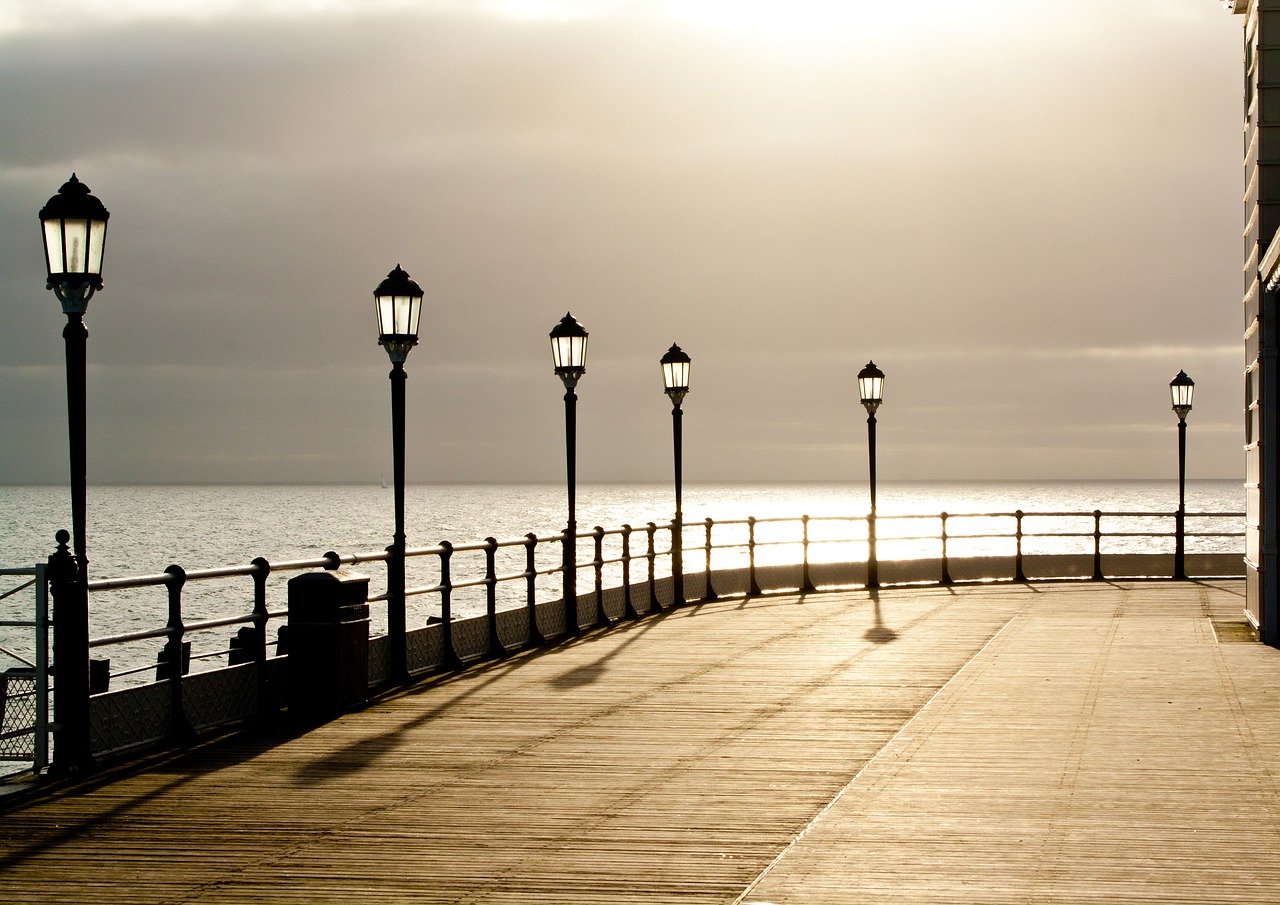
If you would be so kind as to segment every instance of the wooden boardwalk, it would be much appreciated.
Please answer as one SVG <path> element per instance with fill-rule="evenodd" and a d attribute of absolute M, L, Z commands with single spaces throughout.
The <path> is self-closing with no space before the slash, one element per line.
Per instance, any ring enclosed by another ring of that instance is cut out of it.
<path fill-rule="evenodd" d="M 211 903 L 571 903 L 1261 902 L 1280 902 L 1280 652 L 1240 639 L 1241 581 L 898 589 L 706 603 L 589 635 L 568 645 L 428 682 L 310 732 L 226 741 L 46 794 L 0 816 L 0 900 L 8 902 Z"/>

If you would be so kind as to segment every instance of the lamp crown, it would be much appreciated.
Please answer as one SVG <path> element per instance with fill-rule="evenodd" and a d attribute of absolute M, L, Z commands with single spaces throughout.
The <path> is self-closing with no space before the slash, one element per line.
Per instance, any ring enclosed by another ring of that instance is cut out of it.
<path fill-rule="evenodd" d="M 858 374 L 858 379 L 873 378 L 877 378 L 882 380 L 885 376 L 883 371 L 877 367 L 872 359 Z"/>
<path fill-rule="evenodd" d="M 678 363 L 689 363 L 691 359 L 678 345 L 673 343 L 669 350 L 664 355 L 660 362 L 663 364 Z"/>
<path fill-rule="evenodd" d="M 74 172 L 68 181 L 61 186 L 58 193 L 50 198 L 39 214 L 40 220 L 71 219 L 97 220 L 104 221 L 109 220 L 109 212 L 98 198 L 90 193 L 90 189 L 78 179 Z"/>
<path fill-rule="evenodd" d="M 573 316 L 569 311 L 550 332 L 549 336 L 553 339 L 568 338 L 585 338 L 589 334 L 584 328 Z"/>
<path fill-rule="evenodd" d="M 424 293 L 419 284 L 415 281 L 397 263 L 395 267 L 374 291 L 374 296 L 404 296 L 416 298 L 422 298 Z"/>

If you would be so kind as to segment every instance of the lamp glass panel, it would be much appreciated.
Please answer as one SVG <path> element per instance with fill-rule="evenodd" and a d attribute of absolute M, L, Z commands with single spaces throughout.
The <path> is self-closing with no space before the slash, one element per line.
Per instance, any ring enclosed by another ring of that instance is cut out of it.
<path fill-rule="evenodd" d="M 689 383 L 690 362 L 677 362 L 663 362 L 663 368 L 664 382 L 666 389 L 687 388 Z"/>
<path fill-rule="evenodd" d="M 375 296 L 380 335 L 389 336 L 416 336 L 419 328 L 421 308 L 421 298 L 415 296 L 395 295 Z"/>
<path fill-rule="evenodd" d="M 568 369 L 579 369 L 584 367 L 587 336 L 558 336 L 552 338 L 553 356 L 554 366 L 557 370 Z"/>
<path fill-rule="evenodd" d="M 378 324 L 379 336 L 394 335 L 394 308 L 392 296 L 375 296 L 375 305 L 378 318 Z"/>
<path fill-rule="evenodd" d="M 89 236 L 89 221 L 82 219 L 67 219 L 62 221 L 64 234 L 65 273 L 88 273 L 87 264 Z"/>
<path fill-rule="evenodd" d="M 65 272 L 62 229 L 62 220 L 47 220 L 43 222 L 48 270 L 51 275 Z"/>
<path fill-rule="evenodd" d="M 106 221 L 102 220 L 90 220 L 89 225 L 89 232 L 88 236 L 89 244 L 87 259 L 87 272 L 100 276 L 102 265 L 105 241 Z"/>
<path fill-rule="evenodd" d="M 422 297 L 407 297 L 408 307 L 408 314 L 407 333 L 416 336 L 419 331 L 420 318 L 422 307 Z"/>
<path fill-rule="evenodd" d="M 862 401 L 882 400 L 884 377 L 867 376 L 869 377 L 858 377 L 860 397 Z"/>
<path fill-rule="evenodd" d="M 412 313 L 413 307 L 411 298 L 407 296 L 392 296 L 393 333 L 397 335 L 409 335 L 411 331 L 410 326 L 413 319 Z"/>
<path fill-rule="evenodd" d="M 1175 383 L 1170 386 L 1173 407 L 1177 408 L 1184 407 L 1189 409 L 1192 405 L 1192 399 L 1194 391 L 1194 384 L 1189 384 Z"/>

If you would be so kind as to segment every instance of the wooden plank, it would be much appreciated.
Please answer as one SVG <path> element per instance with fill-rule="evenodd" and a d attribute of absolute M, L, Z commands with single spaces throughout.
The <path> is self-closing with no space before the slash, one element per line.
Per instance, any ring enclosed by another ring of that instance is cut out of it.
<path fill-rule="evenodd" d="M 0 817 L 0 893 L 9 901 L 373 902 L 566 903 L 789 901 L 1105 901 L 1272 901 L 1280 847 L 1276 803 L 1280 718 L 1256 715 L 1280 702 L 1278 653 L 1252 644 L 1219 645 L 1210 622 L 1239 609 L 1239 582 L 965 587 L 836 593 L 702 604 L 595 633 L 548 652 L 530 653 L 423 684 L 306 733 L 212 744 L 142 772 L 127 771 L 52 794 Z"/>

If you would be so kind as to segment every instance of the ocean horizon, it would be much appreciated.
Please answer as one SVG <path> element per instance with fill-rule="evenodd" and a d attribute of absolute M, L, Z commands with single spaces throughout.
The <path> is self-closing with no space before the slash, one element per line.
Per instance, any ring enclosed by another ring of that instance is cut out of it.
<path fill-rule="evenodd" d="M 385 549 L 393 534 L 393 490 L 377 483 L 310 483 L 90 484 L 88 491 L 87 537 L 92 578 L 157 573 L 174 562 L 190 569 L 247 563 L 259 556 L 278 560 L 318 556 L 328 551 L 365 552 Z M 878 484 L 877 507 L 879 515 L 1037 511 L 1173 512 L 1177 506 L 1177 480 L 1124 479 L 1120 480 L 883 481 Z M 500 540 L 561 532 L 566 520 L 566 492 L 563 483 L 507 483 L 417 482 L 406 485 L 406 531 L 410 547 L 432 546 L 444 540 L 462 544 L 493 536 Z M 684 486 L 683 507 L 686 525 L 711 519 L 859 517 L 868 512 L 869 500 L 866 482 L 776 481 L 768 482 L 689 482 Z M 44 561 L 53 550 L 56 530 L 71 528 L 69 489 L 64 485 L 0 484 L 0 567 L 18 567 Z M 579 531 L 670 522 L 674 514 L 674 491 L 668 482 L 583 482 L 576 490 Z M 1245 492 L 1240 479 L 1188 479 L 1188 512 L 1244 512 Z"/>

